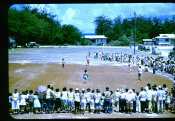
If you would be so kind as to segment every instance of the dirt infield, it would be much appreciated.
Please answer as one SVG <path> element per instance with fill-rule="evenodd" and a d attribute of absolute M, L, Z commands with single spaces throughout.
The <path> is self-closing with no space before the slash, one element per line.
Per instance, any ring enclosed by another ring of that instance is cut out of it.
<path fill-rule="evenodd" d="M 96 66 L 72 65 L 71 64 L 65 65 L 64 70 L 60 64 L 53 63 L 41 64 L 19 64 L 9 63 L 9 92 L 11 92 L 12 93 L 15 88 L 17 88 L 19 92 L 24 91 L 27 89 L 30 90 L 30 89 L 35 90 L 36 87 L 40 85 L 47 85 L 49 84 L 55 88 L 60 88 L 61 90 L 65 86 L 68 88 L 72 87 L 74 89 L 77 87 L 81 89 L 90 87 L 88 88 L 94 89 L 98 88 L 102 91 L 105 91 L 105 88 L 108 86 L 111 90 L 115 91 L 116 88 L 122 89 L 129 88 L 134 88 L 137 90 L 135 91 L 140 91 L 140 87 L 145 87 L 147 83 L 151 83 L 151 85 L 156 84 L 157 86 L 161 85 L 161 87 L 164 83 L 171 89 L 173 82 L 170 80 L 166 78 L 159 75 L 155 75 L 149 72 L 143 72 L 143 76 L 142 81 L 138 81 L 137 71 L 137 67 L 133 67 L 133 69 L 131 73 L 127 72 L 129 71 L 127 66 L 105 66 L 107 65 Z M 86 69 L 87 69 L 89 75 L 88 82 L 87 84 L 83 84 L 83 81 L 82 76 L 85 68 Z"/>
<path fill-rule="evenodd" d="M 159 75 L 155 75 L 149 72 L 143 72 L 143 76 L 142 81 L 138 81 L 137 71 L 137 67 L 133 67 L 133 69 L 131 73 L 129 73 L 128 66 L 109 66 L 105 65 L 97 66 L 90 66 L 71 64 L 65 65 L 65 66 L 64 70 L 60 64 L 53 63 L 37 64 L 25 64 L 9 63 L 9 92 L 12 93 L 15 88 L 18 89 L 19 92 L 32 89 L 34 91 L 36 87 L 40 85 L 47 85 L 49 84 L 55 88 L 60 88 L 61 91 L 64 86 L 68 88 L 72 87 L 74 89 L 78 87 L 80 89 L 85 88 L 85 89 L 89 88 L 94 89 L 98 88 L 103 92 L 107 86 L 113 91 L 117 88 L 122 89 L 128 88 L 131 89 L 135 87 L 136 91 L 140 91 L 140 87 L 145 87 L 147 83 L 150 83 L 151 85 L 156 84 L 157 86 L 161 85 L 161 86 L 165 83 L 168 87 L 170 90 L 174 82 L 164 77 Z M 83 84 L 83 81 L 82 76 L 85 68 L 86 69 L 87 69 L 89 75 L 88 82 L 87 84 Z M 168 113 L 167 115 L 163 114 L 161 115 L 164 115 L 168 117 L 173 115 Z M 37 118 L 37 115 L 33 117 Z M 18 117 L 17 114 L 16 117 Z M 123 116 L 126 117 L 128 116 Z"/>

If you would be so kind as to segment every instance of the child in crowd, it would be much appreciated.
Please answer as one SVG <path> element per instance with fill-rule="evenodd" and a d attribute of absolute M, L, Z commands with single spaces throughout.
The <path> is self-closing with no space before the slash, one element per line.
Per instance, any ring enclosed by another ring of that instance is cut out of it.
<path fill-rule="evenodd" d="M 34 103 L 34 99 L 33 90 L 30 90 L 29 93 L 28 97 L 29 101 L 29 113 L 33 113 L 33 108 L 34 104 L 32 103 Z"/>
<path fill-rule="evenodd" d="M 13 113 L 17 114 L 20 108 L 19 105 L 19 94 L 17 89 L 15 89 L 13 94 L 12 95 L 12 107 Z"/>
<path fill-rule="evenodd" d="M 24 91 L 23 91 L 21 96 L 20 107 L 21 113 L 24 113 L 24 110 L 26 106 L 26 96 Z"/>
<path fill-rule="evenodd" d="M 70 88 L 68 94 L 68 111 L 71 112 L 72 112 L 72 111 L 74 108 L 74 93 L 72 88 Z"/>
<path fill-rule="evenodd" d="M 34 107 L 35 113 L 39 113 L 39 108 L 40 110 L 41 105 L 39 101 L 38 94 L 38 92 L 36 91 L 33 97 L 34 99 Z"/>

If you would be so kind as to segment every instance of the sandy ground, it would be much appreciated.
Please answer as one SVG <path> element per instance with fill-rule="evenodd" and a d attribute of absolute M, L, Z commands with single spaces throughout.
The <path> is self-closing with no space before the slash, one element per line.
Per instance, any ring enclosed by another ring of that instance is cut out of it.
<path fill-rule="evenodd" d="M 27 63 L 28 64 L 9 63 L 9 91 L 11 94 L 16 87 L 19 92 L 26 90 L 31 90 L 29 89 L 35 90 L 37 86 L 43 85 L 47 85 L 49 84 L 55 88 L 59 88 L 61 89 L 66 86 L 68 88 L 72 87 L 74 90 L 77 86 L 80 89 L 85 88 L 85 89 L 89 88 L 94 89 L 99 88 L 103 92 L 107 86 L 113 91 L 117 88 L 122 89 L 129 88 L 134 88 L 138 91 L 140 91 L 140 87 L 145 87 L 147 83 L 150 83 L 151 85 L 156 84 L 157 86 L 165 84 L 171 89 L 173 82 L 167 78 L 159 75 L 155 75 L 149 72 L 143 72 L 143 76 L 142 81 L 138 81 L 137 71 L 137 67 L 133 67 L 133 69 L 131 73 L 128 72 L 128 66 L 109 66 L 105 65 L 97 66 L 90 66 L 71 64 L 65 65 L 64 70 L 61 65 L 54 63 L 37 64 L 33 64 Z M 11 117 L 18 118 L 60 118 L 97 118 L 146 118 L 144 117 L 150 118 L 154 117 L 158 118 L 163 117 L 175 117 L 175 115 L 167 112 L 166 113 L 157 115 L 158 114 L 130 114 L 132 115 L 118 113 L 120 114 L 113 113 L 109 115 L 101 114 L 100 115 L 87 113 L 84 115 L 80 115 L 76 116 L 72 114 L 34 114 L 14 115 Z M 84 69 L 87 69 L 89 76 L 87 84 L 83 84 L 83 80 L 82 77 Z"/>

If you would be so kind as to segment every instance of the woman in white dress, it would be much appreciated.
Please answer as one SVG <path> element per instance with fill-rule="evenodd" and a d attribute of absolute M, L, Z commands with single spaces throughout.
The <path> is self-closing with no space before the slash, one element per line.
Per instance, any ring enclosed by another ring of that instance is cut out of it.
<path fill-rule="evenodd" d="M 62 108 L 64 111 L 67 110 L 68 100 L 68 93 L 66 87 L 64 87 L 62 92 L 61 95 Z"/>
<path fill-rule="evenodd" d="M 35 113 L 38 113 L 39 108 L 40 110 L 41 105 L 39 101 L 38 94 L 38 92 L 35 92 L 34 97 L 34 107 Z"/>
<path fill-rule="evenodd" d="M 14 113 L 18 113 L 19 109 L 19 94 L 17 90 L 18 89 L 15 89 L 13 94 L 12 95 L 12 109 Z"/>
<path fill-rule="evenodd" d="M 20 108 L 21 112 L 25 112 L 24 111 L 26 105 L 26 101 L 27 95 L 26 97 L 25 92 L 22 92 L 20 104 Z"/>
<path fill-rule="evenodd" d="M 68 93 L 68 104 L 69 112 L 72 112 L 72 110 L 74 107 L 74 93 L 72 88 L 68 89 L 71 91 L 69 92 Z"/>

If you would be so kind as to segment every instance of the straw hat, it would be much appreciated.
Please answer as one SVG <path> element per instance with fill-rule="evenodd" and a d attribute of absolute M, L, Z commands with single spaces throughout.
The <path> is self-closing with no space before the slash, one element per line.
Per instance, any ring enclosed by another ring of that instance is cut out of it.
<path fill-rule="evenodd" d="M 75 90 L 79 90 L 77 87 Z"/>
<path fill-rule="evenodd" d="M 134 92 L 130 89 L 127 91 L 130 93 Z"/>
<path fill-rule="evenodd" d="M 159 90 L 161 87 L 162 86 L 158 86 Z"/>

